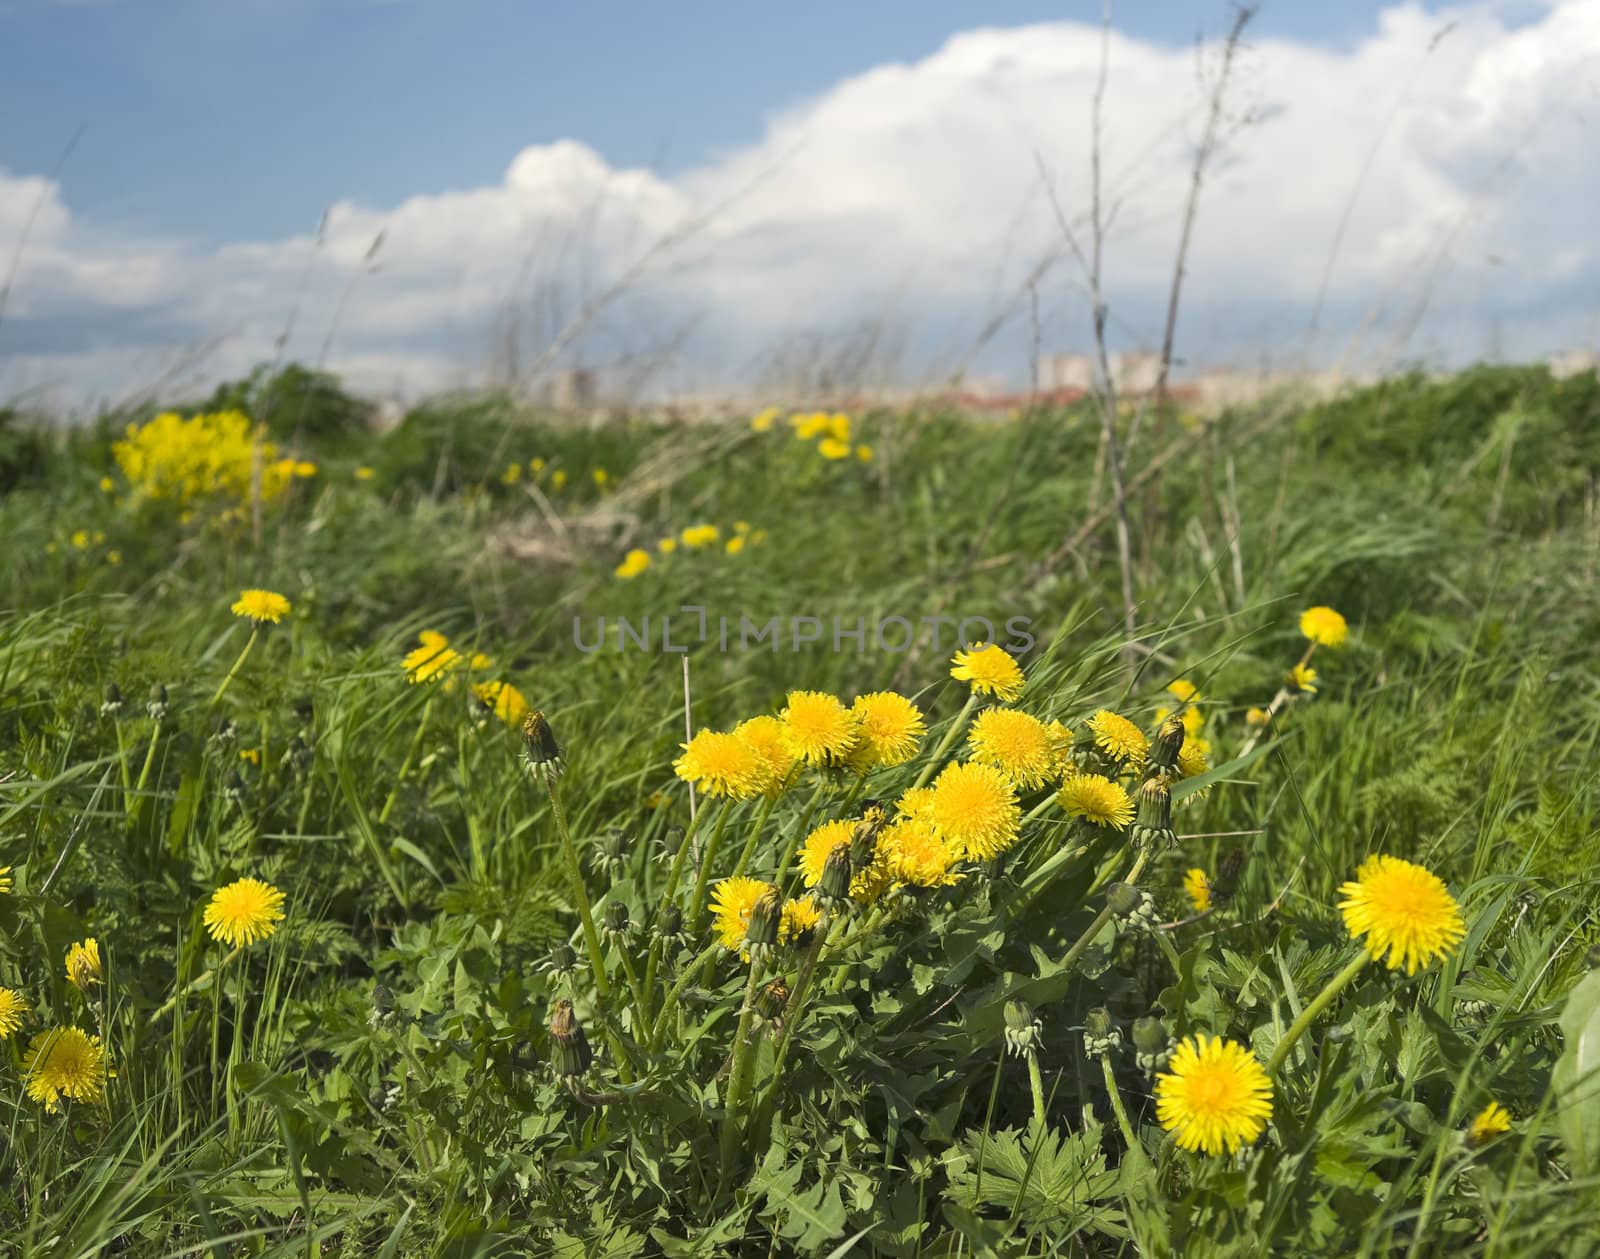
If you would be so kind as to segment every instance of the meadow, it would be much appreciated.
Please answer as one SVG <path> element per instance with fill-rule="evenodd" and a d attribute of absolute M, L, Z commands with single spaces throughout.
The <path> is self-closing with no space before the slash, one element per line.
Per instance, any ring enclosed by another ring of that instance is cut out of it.
<path fill-rule="evenodd" d="M 1588 1255 L 1600 1252 L 1600 1001 L 1595 769 L 1600 727 L 1600 382 L 1485 366 L 1443 380 L 1406 375 L 1325 403 L 1173 416 L 1128 442 L 1132 636 L 1094 406 L 1025 409 L 1006 417 L 785 406 L 714 422 L 570 421 L 495 398 L 438 399 L 379 436 L 335 381 L 298 371 L 237 383 L 206 399 L 62 430 L 0 412 L 0 1251 L 17 1255 L 635 1256 Z"/>

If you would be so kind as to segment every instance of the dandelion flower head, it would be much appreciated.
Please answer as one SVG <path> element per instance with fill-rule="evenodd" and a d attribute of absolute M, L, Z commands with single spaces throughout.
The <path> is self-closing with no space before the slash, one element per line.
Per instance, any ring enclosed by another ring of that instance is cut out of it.
<path fill-rule="evenodd" d="M 1379 854 L 1368 857 L 1357 870 L 1356 879 L 1340 886 L 1339 910 L 1352 937 L 1361 938 L 1371 958 L 1384 961 L 1390 970 L 1404 966 L 1408 975 L 1446 955 L 1463 939 L 1466 929 L 1459 907 L 1442 881 L 1428 870 L 1398 858 Z"/>
<path fill-rule="evenodd" d="M 1245 1048 L 1233 1042 L 1201 1034 L 1179 1043 L 1166 1070 L 1156 1081 L 1157 1116 L 1163 1128 L 1174 1133 L 1179 1148 L 1214 1155 L 1233 1152 L 1257 1140 L 1271 1116 L 1271 1085 L 1263 1068 Z"/>

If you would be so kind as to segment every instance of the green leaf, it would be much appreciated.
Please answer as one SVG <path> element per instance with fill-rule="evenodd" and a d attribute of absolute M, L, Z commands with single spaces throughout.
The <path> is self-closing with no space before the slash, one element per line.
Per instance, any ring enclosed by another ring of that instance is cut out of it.
<path fill-rule="evenodd" d="M 1551 1081 L 1557 1097 L 1557 1127 L 1566 1145 L 1573 1175 L 1583 1177 L 1600 1174 L 1600 971 L 1591 971 L 1573 987 L 1559 1021 L 1566 1045 L 1554 1069 Z"/>

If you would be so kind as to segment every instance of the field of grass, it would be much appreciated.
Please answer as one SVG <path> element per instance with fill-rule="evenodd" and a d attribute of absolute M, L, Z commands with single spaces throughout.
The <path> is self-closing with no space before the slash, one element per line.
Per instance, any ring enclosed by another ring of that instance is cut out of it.
<path fill-rule="evenodd" d="M 1499 367 L 1437 381 L 1406 377 L 1317 407 L 1146 427 L 1127 458 L 1130 478 L 1177 440 L 1154 493 L 1130 492 L 1137 638 L 1128 645 L 1112 520 L 1061 546 L 1109 505 L 1092 409 L 977 420 L 936 413 L 852 416 L 848 438 L 820 423 L 564 424 L 495 401 L 438 402 L 375 437 L 336 390 L 265 410 L 276 454 L 162 497 L 117 443 L 138 415 L 60 434 L 0 422 L 0 990 L 0 1251 L 21 1256 L 164 1255 L 950 1256 L 1359 1254 L 1588 1255 L 1600 1252 L 1600 981 L 1585 971 L 1598 941 L 1600 384 Z M 1155 1100 L 1194 1035 L 1225 1037 L 1271 1076 L 1270 1120 L 1234 1126 L 1237 1151 L 1184 1150 Z M 1375 911 L 1389 926 L 1423 920 L 1416 973 L 1369 959 L 1338 905 L 1374 853 L 1404 859 L 1444 881 Z M 691 791 L 673 769 L 687 739 L 692 731 L 791 710 L 785 737 L 815 759 L 756 782 L 740 748 L 705 746 L 730 795 Z M 828 855 L 827 835 L 845 836 L 851 895 L 767 944 L 758 907 L 745 961 L 734 875 L 801 897 Z M 908 696 L 926 722 L 910 759 L 865 756 L 851 719 L 802 721 L 800 691 Z M 283 892 L 283 919 L 238 947 L 204 920 L 214 892 L 247 877 Z M 981 637 L 1023 649 L 1024 690 L 1009 705 L 950 675 L 957 636 Z M 1092 771 L 1136 797 L 1133 824 L 1092 825 L 1057 801 L 1064 776 Z M 1349 637 L 1314 650 L 1314 694 L 1287 683 L 1311 606 L 1338 609 Z M 983 714 L 1008 707 L 1052 723 L 1047 767 L 1033 776 L 1025 736 L 988 743 Z M 1097 711 L 1121 713 L 1157 745 L 1120 761 L 1094 740 Z M 947 859 L 923 888 L 894 863 L 911 835 Z M 248 588 L 281 593 L 289 614 L 259 625 L 229 610 Z M 1183 767 L 1161 773 L 1163 709 L 1188 719 Z M 517 697 L 545 716 L 561 755 L 525 728 Z M 1508 1131 L 1470 1130 L 1491 1101 L 1510 1112 Z M 1459 906 L 1464 935 L 1428 930 Z"/>

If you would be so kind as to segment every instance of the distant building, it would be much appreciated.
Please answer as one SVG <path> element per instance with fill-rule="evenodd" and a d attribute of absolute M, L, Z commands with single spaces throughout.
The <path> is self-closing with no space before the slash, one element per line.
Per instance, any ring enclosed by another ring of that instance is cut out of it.
<path fill-rule="evenodd" d="M 1546 360 L 1546 364 L 1551 374 L 1558 379 L 1566 378 L 1600 369 L 1600 358 L 1594 351 L 1574 348 L 1561 351 L 1550 355 Z"/>
<path fill-rule="evenodd" d="M 1097 386 L 1099 376 L 1095 356 L 1079 353 L 1063 353 L 1044 356 L 1040 363 L 1040 389 L 1046 392 L 1069 390 L 1089 392 Z M 1111 353 L 1108 358 L 1112 387 L 1118 395 L 1138 395 L 1153 392 L 1160 375 L 1161 356 L 1155 351 L 1139 350 Z"/>

